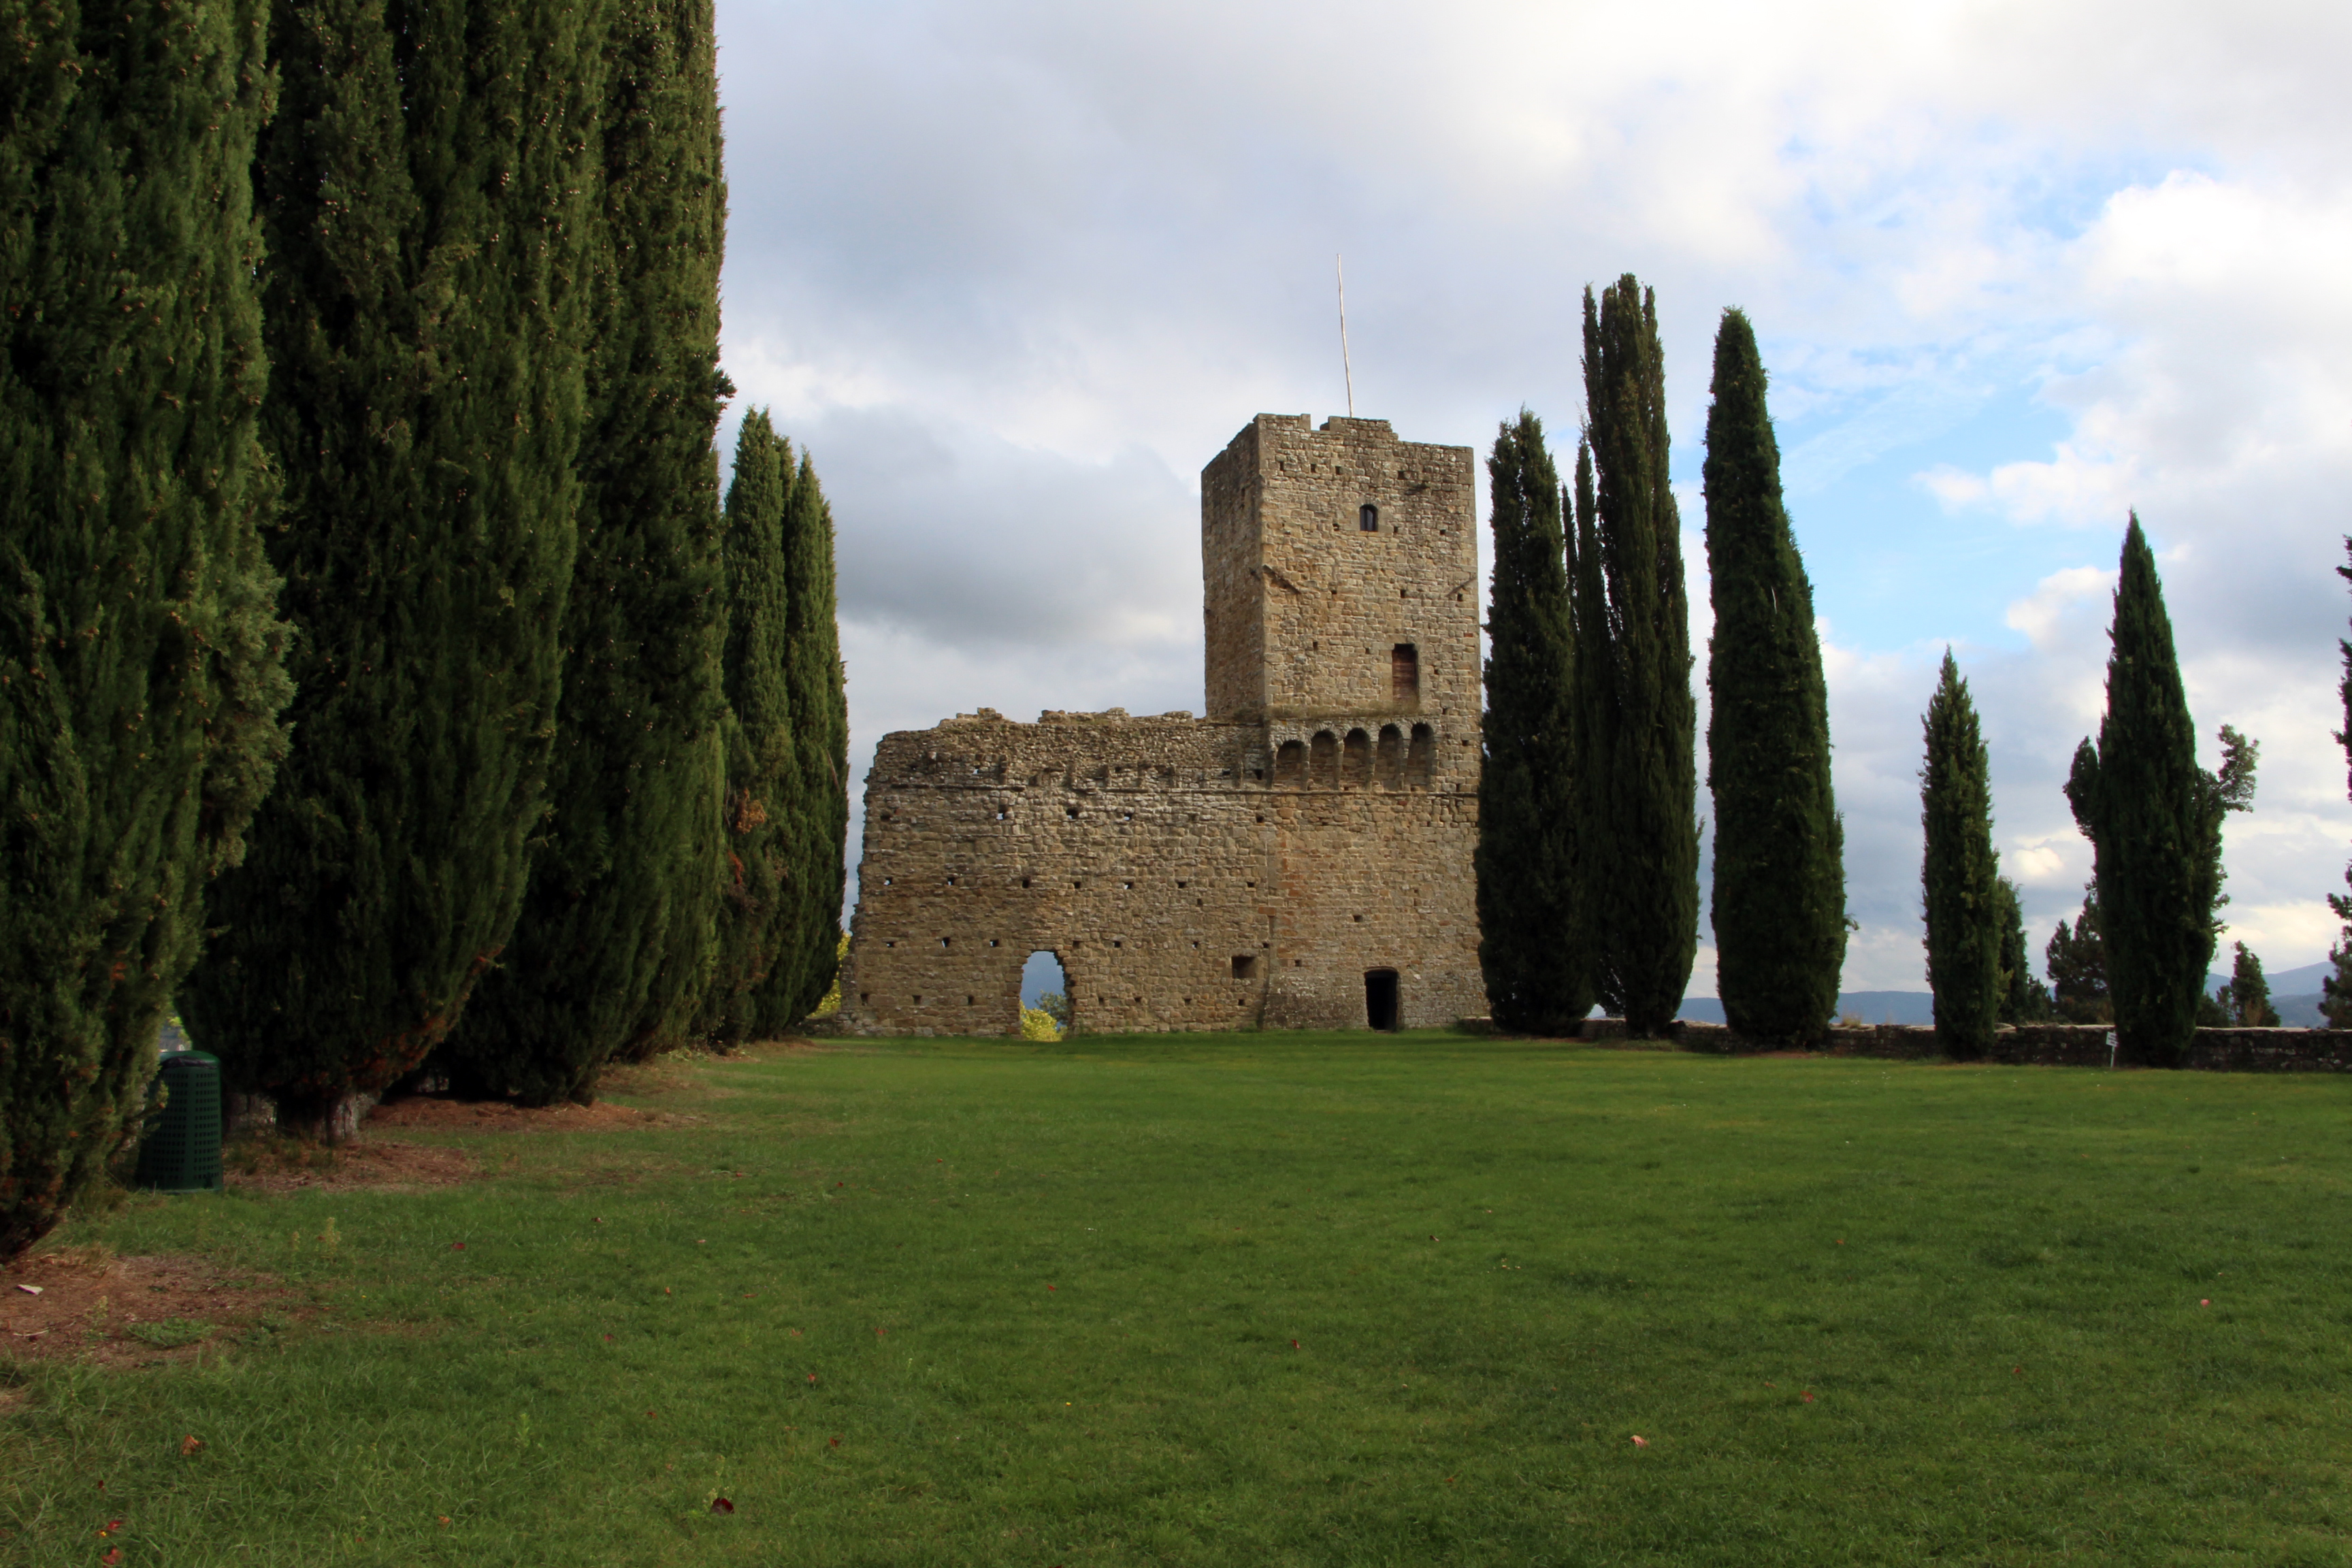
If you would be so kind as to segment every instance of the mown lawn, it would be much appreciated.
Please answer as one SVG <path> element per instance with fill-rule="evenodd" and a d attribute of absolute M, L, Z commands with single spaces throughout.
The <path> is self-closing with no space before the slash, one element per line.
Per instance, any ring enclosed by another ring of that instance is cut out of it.
<path fill-rule="evenodd" d="M 0 1563 L 151 1564 L 1012 1564 L 2108 1563 L 2318 1564 L 2352 1560 L 2352 1081 L 1717 1058 L 1430 1035 L 852 1043 L 664 1068 L 617 1098 L 694 1121 L 624 1132 L 436 1135 L 478 1159 L 484 1179 L 455 1188 L 135 1200 L 58 1238 L 137 1255 L 196 1252 L 319 1295 L 318 1316 L 196 1364 L 120 1371 L 21 1365 L 0 1444 Z"/>

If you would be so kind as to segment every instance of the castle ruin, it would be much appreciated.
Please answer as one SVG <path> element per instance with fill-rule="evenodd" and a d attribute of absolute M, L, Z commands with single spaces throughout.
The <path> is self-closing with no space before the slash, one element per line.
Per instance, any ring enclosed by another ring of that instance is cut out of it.
<path fill-rule="evenodd" d="M 1045 712 L 1032 725 L 986 710 L 883 738 L 868 779 L 859 893 L 843 990 L 843 1023 L 861 1035 L 1017 1034 L 1023 968 L 1033 952 L 1050 951 L 1063 966 L 1075 1028 L 1088 1032 L 1425 1026 L 1484 1013 L 1474 874 L 1480 706 L 1471 449 L 1401 441 L 1382 420 L 1260 415 L 1202 473 L 1207 716 Z"/>

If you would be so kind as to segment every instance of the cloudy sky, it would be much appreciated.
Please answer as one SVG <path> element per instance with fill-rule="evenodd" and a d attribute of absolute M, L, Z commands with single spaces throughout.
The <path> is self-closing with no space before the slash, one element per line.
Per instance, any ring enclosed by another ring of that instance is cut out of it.
<path fill-rule="evenodd" d="M 1699 469 L 1710 340 L 1723 307 L 1744 307 L 1764 343 L 1790 504 L 1822 616 L 1855 935 L 1846 987 L 1918 989 L 1918 719 L 1947 643 L 1969 676 L 1993 753 L 1999 841 L 2039 938 L 2078 904 L 2090 859 L 2059 791 L 2068 757 L 2100 712 L 2110 594 L 2126 511 L 2137 507 L 2157 546 L 2208 766 L 2224 721 L 2263 743 L 2258 808 L 2229 827 L 2232 931 L 2277 971 L 2323 957 L 2352 834 L 2334 682 L 2350 597 L 2334 572 L 2352 521 L 2352 8 L 2322 3 L 1538 5 L 1228 0 L 1112 5 L 1013 0 L 719 0 L 731 203 L 724 351 L 740 394 L 814 455 L 839 521 L 841 611 L 858 772 L 881 734 L 986 704 L 1023 719 L 1044 708 L 1201 708 L 1197 471 L 1255 413 L 1344 412 L 1331 264 L 1346 254 L 1357 409 L 1413 439 L 1485 447 L 1523 403 L 1573 445 L 1580 290 L 1630 270 L 1658 290 L 1695 612 L 1706 635 Z M 1713 994 L 1712 951 L 1703 948 L 1692 993 Z"/>

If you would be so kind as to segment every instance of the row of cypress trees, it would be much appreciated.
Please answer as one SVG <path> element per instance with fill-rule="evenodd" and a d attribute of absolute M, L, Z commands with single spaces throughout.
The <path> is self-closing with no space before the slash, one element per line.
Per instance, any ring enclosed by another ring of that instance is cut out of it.
<path fill-rule="evenodd" d="M 2079 828 L 2094 846 L 2094 875 L 2080 919 L 2071 930 L 2062 921 L 2047 952 L 2062 1011 L 2097 999 L 2110 1010 L 2121 1059 L 2147 1066 L 2178 1066 L 2196 1029 L 2224 902 L 2221 828 L 2228 813 L 2252 809 L 2259 747 L 2227 724 L 2220 731 L 2221 769 L 2201 769 L 2155 558 L 2135 514 L 2126 532 L 2115 598 L 2105 713 L 2097 737 L 2078 746 L 2065 790 Z M 1992 840 L 1989 759 L 1968 689 L 1948 649 L 1925 720 L 1926 763 L 1922 773 L 1923 884 L 1929 976 L 1937 1030 L 1948 1053 L 1966 1059 L 1983 1056 L 2000 1022 L 2021 1020 L 2047 1007 L 2028 974 L 2015 888 L 2000 877 Z M 2245 979 L 2241 1016 L 2265 1012 L 2252 1000 L 2259 966 Z"/>
<path fill-rule="evenodd" d="M 833 978 L 846 812 L 846 727 L 833 620 L 832 519 L 804 454 L 767 511 L 721 519 L 712 439 L 728 384 L 717 367 L 718 278 L 725 209 L 709 0 L 210 1 L 110 14 L 45 0 L 12 10 L 0 76 L 0 271 L 8 289 L 0 389 L 0 1257 L 40 1236 L 129 1129 L 171 999 L 240 1089 L 274 1095 L 289 1128 L 331 1132 L 355 1102 L 433 1058 L 461 1081 L 538 1101 L 589 1094 L 601 1063 L 691 1033 L 773 1027 L 803 1015 Z M 757 984 L 722 984 L 718 964 L 740 915 L 735 823 L 771 823 Z M 757 726 L 790 777 L 767 798 L 736 769 L 738 733 Z M 733 714 L 730 695 L 765 682 L 791 700 L 752 724 Z M 714 1024 L 712 996 L 749 990 L 757 1005 Z M 775 633 L 731 641 L 736 615 Z"/>
<path fill-rule="evenodd" d="M 1534 414 L 1502 426 L 1489 461 L 1495 557 L 1478 863 L 1484 978 L 1496 1022 L 1518 1032 L 1567 1033 L 1598 999 L 1639 1035 L 1664 1033 L 1678 1009 L 1695 951 L 1696 851 L 1686 617 L 1653 297 L 1629 276 L 1585 303 L 1586 418 L 1571 500 L 1564 494 Z M 1709 652 L 1709 784 L 1717 806 L 1712 918 L 1727 1022 L 1749 1039 L 1801 1045 L 1825 1033 L 1835 1006 L 1849 925 L 1843 902 L 1843 828 L 1832 788 L 1826 693 L 1809 582 L 1784 510 L 1761 356 L 1745 314 L 1729 310 L 1717 334 L 1704 472 L 1714 632 Z M 2257 747 L 2225 725 L 2220 773 L 2200 770 L 2153 554 L 2135 515 L 2123 545 L 2105 721 L 2075 756 L 2067 795 L 2095 858 L 2080 930 L 2052 939 L 2062 1004 L 2095 963 L 2127 1059 L 2160 1066 L 2179 1061 L 2195 1026 L 2218 927 L 2223 816 L 2251 807 Z M 1922 901 L 1937 1027 L 1950 1055 L 1981 1057 L 1999 1025 L 2047 1015 L 2052 1001 L 2031 973 L 2021 901 L 1993 847 L 1989 755 L 1966 682 L 1948 649 L 1924 722 Z M 2352 736 L 2352 643 L 2347 643 L 2344 696 Z"/>
<path fill-rule="evenodd" d="M 832 985 L 838 965 L 837 915 L 845 879 L 847 730 L 834 614 L 832 521 L 812 465 L 804 453 L 797 460 L 765 413 L 753 411 L 742 424 L 725 510 L 728 616 L 725 642 L 723 897 L 712 980 L 699 1009 L 700 1030 L 729 1041 L 783 1029 L 808 1015 Z"/>
<path fill-rule="evenodd" d="M 1585 418 L 1571 499 L 1564 496 L 1535 415 L 1503 426 L 1489 462 L 1496 545 L 1478 855 L 1483 973 L 1496 1021 L 1515 1031 L 1571 1031 L 1597 1000 L 1643 1036 L 1665 1032 L 1678 1013 L 1696 949 L 1698 826 L 1694 815 L 1696 716 L 1678 510 L 1668 481 L 1669 449 L 1654 297 L 1629 275 L 1584 302 Z M 1710 784 L 1717 804 L 1714 919 L 1723 1000 L 1734 1027 L 1757 1038 L 1801 1041 L 1819 1037 L 1833 1011 L 1845 941 L 1841 826 L 1830 784 L 1826 697 L 1808 582 L 1784 512 L 1760 357 L 1745 315 L 1729 310 L 1718 332 L 1705 471 L 1716 637 L 1710 654 Z"/>

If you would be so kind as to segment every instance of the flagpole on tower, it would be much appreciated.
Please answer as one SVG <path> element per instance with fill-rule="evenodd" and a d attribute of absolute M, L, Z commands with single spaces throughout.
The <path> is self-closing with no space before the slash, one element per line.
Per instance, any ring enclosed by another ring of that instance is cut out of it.
<path fill-rule="evenodd" d="M 1339 322 L 1343 358 L 1343 376 L 1346 387 L 1348 416 L 1353 419 L 1352 374 L 1349 349 L 1345 311 L 1344 276 L 1343 258 L 1335 252 L 1335 276 L 1337 280 Z"/>

